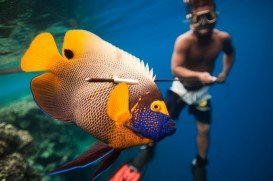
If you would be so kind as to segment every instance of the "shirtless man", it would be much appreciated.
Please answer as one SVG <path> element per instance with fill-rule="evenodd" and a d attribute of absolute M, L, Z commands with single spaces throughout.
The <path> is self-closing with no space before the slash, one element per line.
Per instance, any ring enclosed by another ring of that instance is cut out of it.
<path fill-rule="evenodd" d="M 224 82 L 232 66 L 234 57 L 234 50 L 230 35 L 227 33 L 214 28 L 217 20 L 216 6 L 213 0 L 184 0 L 189 10 L 187 17 L 190 23 L 190 30 L 177 38 L 171 60 L 171 69 L 173 74 L 176 78 L 171 87 L 168 91 L 166 99 L 167 106 L 172 119 L 178 119 L 179 115 L 183 108 L 189 105 L 189 112 L 196 118 L 197 132 L 197 145 L 198 153 L 196 159 L 193 160 L 192 167 L 193 176 L 195 181 L 205 181 L 206 179 L 207 152 L 209 143 L 209 137 L 211 118 L 211 108 L 210 99 L 211 97 L 208 93 L 209 85 L 216 82 L 220 83 Z M 145 145 L 130 164 L 130 168 L 135 167 L 135 170 L 127 173 L 133 173 L 137 172 L 153 157 L 154 146 Z M 221 52 L 223 52 L 223 68 L 220 74 L 216 77 L 212 76 L 216 59 Z M 132 175 L 128 174 L 128 178 Z"/>
<path fill-rule="evenodd" d="M 197 144 L 198 154 L 192 165 L 192 170 L 194 174 L 195 180 L 205 180 L 207 160 L 207 153 L 209 142 L 209 135 L 211 119 L 211 108 L 210 99 L 211 97 L 208 93 L 209 85 L 215 82 L 219 83 L 224 82 L 232 66 L 234 58 L 234 50 L 230 35 L 227 33 L 214 28 L 217 20 L 217 14 L 215 11 L 215 2 L 208 0 L 206 1 L 196 0 L 191 2 L 191 11 L 187 16 L 190 23 L 190 30 L 178 37 L 175 44 L 171 62 L 171 66 L 172 72 L 177 79 L 181 79 L 181 81 L 174 81 L 167 95 L 167 104 L 170 114 L 173 119 L 178 119 L 179 114 L 184 107 L 188 104 L 190 114 L 193 114 L 197 121 Z M 221 52 L 224 52 L 223 61 L 223 68 L 220 74 L 216 77 L 212 76 L 216 59 Z"/>

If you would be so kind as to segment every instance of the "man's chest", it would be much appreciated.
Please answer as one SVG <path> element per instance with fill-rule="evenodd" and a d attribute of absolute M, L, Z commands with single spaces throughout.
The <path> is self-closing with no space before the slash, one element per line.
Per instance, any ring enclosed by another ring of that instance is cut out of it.
<path fill-rule="evenodd" d="M 187 59 L 191 61 L 193 63 L 203 63 L 208 64 L 213 63 L 219 54 L 222 48 L 220 42 L 214 41 L 216 42 L 212 42 L 205 44 L 198 44 L 196 43 L 191 46 L 187 55 Z"/>

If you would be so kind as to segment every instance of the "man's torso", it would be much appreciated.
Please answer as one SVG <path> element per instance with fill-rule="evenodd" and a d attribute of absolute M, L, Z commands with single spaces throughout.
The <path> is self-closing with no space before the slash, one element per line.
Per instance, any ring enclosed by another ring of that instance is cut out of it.
<path fill-rule="evenodd" d="M 215 62 L 218 56 L 222 49 L 222 48 L 223 41 L 221 37 L 221 32 L 217 30 L 214 30 L 211 39 L 207 40 L 200 40 L 191 32 L 187 32 L 187 33 L 189 37 L 189 45 L 188 50 L 186 53 L 185 63 L 186 64 L 182 65 L 189 69 L 194 71 L 207 72 L 212 73 L 214 68 Z M 201 86 L 201 83 L 197 81 L 184 81 L 183 84 L 187 86 Z"/>

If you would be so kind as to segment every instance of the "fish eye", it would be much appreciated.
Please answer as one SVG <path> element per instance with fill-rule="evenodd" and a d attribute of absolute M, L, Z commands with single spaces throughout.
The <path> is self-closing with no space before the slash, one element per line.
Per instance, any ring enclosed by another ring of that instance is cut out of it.
<path fill-rule="evenodd" d="M 68 59 L 72 59 L 74 57 L 74 53 L 70 50 L 69 49 L 65 49 L 64 52 L 65 57 Z"/>
<path fill-rule="evenodd" d="M 151 110 L 155 111 L 156 112 L 160 111 L 161 107 L 158 101 L 154 101 L 151 105 Z"/>

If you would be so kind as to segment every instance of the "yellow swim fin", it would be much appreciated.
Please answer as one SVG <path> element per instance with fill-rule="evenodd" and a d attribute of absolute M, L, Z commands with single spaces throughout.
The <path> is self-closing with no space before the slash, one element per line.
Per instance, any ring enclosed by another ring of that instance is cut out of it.
<path fill-rule="evenodd" d="M 107 103 L 107 113 L 109 117 L 113 120 L 119 125 L 123 125 L 126 121 L 130 120 L 132 116 L 130 112 L 129 111 L 129 92 L 128 85 L 125 83 L 119 83 L 110 94 L 110 96 Z"/>
<path fill-rule="evenodd" d="M 21 60 L 21 68 L 22 70 L 27 72 L 40 71 L 45 71 L 50 69 L 50 68 L 56 60 L 65 59 L 60 55 L 53 37 L 50 33 L 42 33 L 35 37 L 30 46 L 25 53 Z"/>

